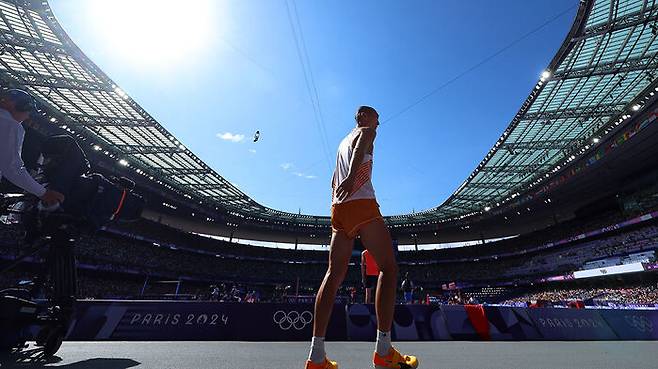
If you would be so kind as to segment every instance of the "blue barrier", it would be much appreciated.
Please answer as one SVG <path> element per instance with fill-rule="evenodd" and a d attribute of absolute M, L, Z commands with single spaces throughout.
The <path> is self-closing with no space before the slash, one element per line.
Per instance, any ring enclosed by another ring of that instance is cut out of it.
<path fill-rule="evenodd" d="M 397 341 L 422 341 L 435 340 L 435 337 L 443 337 L 446 339 L 451 339 L 444 324 L 445 319 L 442 313 L 437 306 L 417 305 L 397 305 L 394 314 L 394 318 L 391 331 L 393 339 Z M 374 305 L 353 304 L 346 307 L 347 317 L 347 339 L 355 341 L 374 341 L 376 336 L 377 323 Z M 443 331 L 443 334 L 434 332 L 434 330 Z M 434 320 L 439 321 L 439 323 L 434 323 Z"/>
<path fill-rule="evenodd" d="M 399 341 L 412 340 L 430 341 L 439 340 L 482 340 L 463 305 L 428 306 L 424 305 L 397 305 L 395 312 L 392 333 L 393 339 Z M 528 314 L 527 309 L 502 307 L 491 307 L 487 306 L 484 310 L 488 321 L 490 340 L 537 340 L 542 338 Z M 376 333 L 376 319 L 373 305 L 352 305 L 347 307 L 347 331 L 348 339 L 359 341 L 373 341 Z"/>
<path fill-rule="evenodd" d="M 625 340 L 654 340 L 658 339 L 658 315 L 656 311 L 640 310 L 600 310 L 599 313 L 619 338 Z"/>
<path fill-rule="evenodd" d="M 512 341 L 525 340 L 540 340 L 542 337 L 530 316 L 527 308 L 507 307 L 497 307 L 485 306 L 485 310 L 486 316 L 490 324 L 490 336 L 491 340 L 499 341 L 514 340 Z"/>
<path fill-rule="evenodd" d="M 72 323 L 67 336 L 67 340 L 230 340 L 253 341 L 307 341 L 312 334 L 313 318 L 313 304 L 252 304 L 180 301 L 157 302 L 107 301 L 80 301 L 77 306 L 75 319 Z M 344 305 L 335 305 L 331 317 L 332 322 L 327 331 L 327 340 L 347 340 Z"/>
<path fill-rule="evenodd" d="M 530 317 L 534 322 L 537 329 L 544 340 L 613 340 L 620 339 L 608 325 L 599 314 L 597 310 L 583 309 L 551 308 L 527 309 Z"/>
<path fill-rule="evenodd" d="M 470 320 L 464 306 L 460 305 L 446 305 L 439 307 L 444 316 L 448 332 L 452 340 L 480 340 L 480 337 L 477 333 L 473 324 Z"/>
<path fill-rule="evenodd" d="M 312 304 L 252 304 L 182 301 L 99 301 L 78 301 L 76 314 L 68 333 L 67 340 L 230 340 L 253 341 L 310 341 L 314 317 Z M 502 341 L 513 340 L 658 340 L 658 311 L 650 310 L 533 309 L 512 307 L 444 305 L 397 305 L 395 311 L 391 337 L 397 341 L 486 340 Z M 326 336 L 328 340 L 374 341 L 376 334 L 376 317 L 373 305 L 347 305 L 335 304 Z"/>

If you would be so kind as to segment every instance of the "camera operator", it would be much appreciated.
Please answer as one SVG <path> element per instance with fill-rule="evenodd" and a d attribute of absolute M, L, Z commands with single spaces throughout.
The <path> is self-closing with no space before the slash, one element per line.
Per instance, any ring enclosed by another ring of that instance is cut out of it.
<path fill-rule="evenodd" d="M 0 180 L 4 175 L 11 183 L 40 198 L 45 206 L 51 206 L 64 201 L 64 195 L 56 191 L 46 189 L 44 186 L 35 181 L 25 168 L 21 155 L 25 131 L 21 123 L 29 118 L 30 114 L 36 108 L 34 98 L 26 92 L 18 89 L 10 89 L 0 92 Z"/>

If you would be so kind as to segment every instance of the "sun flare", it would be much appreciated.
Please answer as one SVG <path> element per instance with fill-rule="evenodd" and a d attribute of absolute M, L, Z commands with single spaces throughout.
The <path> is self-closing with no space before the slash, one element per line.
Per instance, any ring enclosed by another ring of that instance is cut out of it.
<path fill-rule="evenodd" d="M 173 1 L 169 0 L 117 0 L 107 1 L 95 0 L 87 3 L 89 16 L 93 26 L 108 44 L 108 48 L 125 62 L 142 66 L 165 68 L 171 66 L 178 66 L 184 62 L 201 56 L 202 52 L 219 32 L 222 24 L 218 19 L 217 2 L 210 0 Z"/>

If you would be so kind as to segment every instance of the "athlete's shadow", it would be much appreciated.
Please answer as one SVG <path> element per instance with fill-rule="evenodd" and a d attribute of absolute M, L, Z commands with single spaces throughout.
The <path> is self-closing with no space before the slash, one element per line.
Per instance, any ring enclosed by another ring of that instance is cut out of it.
<path fill-rule="evenodd" d="M 35 349 L 23 350 L 17 353 L 7 354 L 0 355 L 0 369 L 13 368 L 29 369 L 46 368 L 52 368 L 47 364 L 54 364 L 62 361 L 61 357 L 55 356 L 48 359 L 44 358 L 42 349 L 36 348 Z M 133 359 L 106 358 L 94 358 L 68 364 L 53 367 L 56 368 L 79 369 L 127 369 L 141 364 Z"/>

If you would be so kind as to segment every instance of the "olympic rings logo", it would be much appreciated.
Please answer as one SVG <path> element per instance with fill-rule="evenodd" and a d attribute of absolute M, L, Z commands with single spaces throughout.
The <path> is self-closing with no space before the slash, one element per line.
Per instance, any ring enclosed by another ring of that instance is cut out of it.
<path fill-rule="evenodd" d="M 286 313 L 285 311 L 280 310 L 275 312 L 273 316 L 273 320 L 275 324 L 279 325 L 280 329 L 286 331 L 292 328 L 296 330 L 302 330 L 309 324 L 313 321 L 313 314 L 309 311 L 303 311 L 301 314 L 297 311 L 291 311 Z"/>
<path fill-rule="evenodd" d="M 624 318 L 627 324 L 641 332 L 653 332 L 653 324 L 650 320 L 643 316 L 639 316 L 625 315 Z"/>

